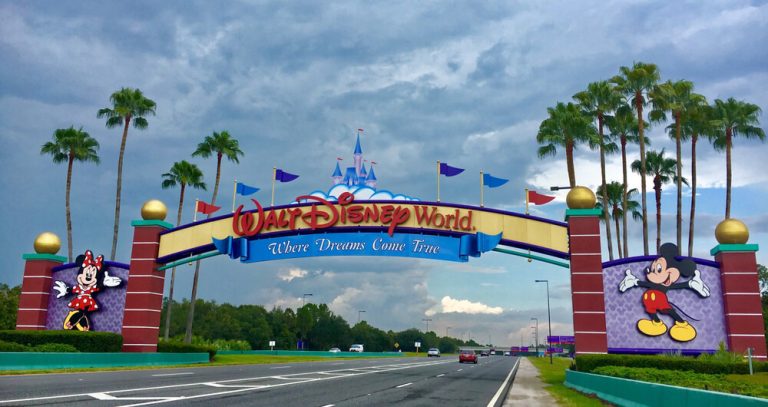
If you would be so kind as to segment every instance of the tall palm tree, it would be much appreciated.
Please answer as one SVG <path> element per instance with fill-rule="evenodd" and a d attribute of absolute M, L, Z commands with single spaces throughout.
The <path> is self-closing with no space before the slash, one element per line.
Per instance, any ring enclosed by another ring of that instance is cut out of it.
<path fill-rule="evenodd" d="M 606 195 L 608 198 L 608 209 L 604 212 L 609 212 L 614 221 L 615 225 L 617 240 L 618 257 L 627 257 L 626 253 L 622 252 L 621 232 L 619 220 L 625 217 L 623 207 L 626 205 L 632 215 L 634 220 L 639 220 L 642 216 L 639 210 L 640 204 L 631 198 L 638 193 L 635 188 L 628 190 L 629 201 L 623 199 L 625 189 L 625 185 L 615 181 L 610 183 L 606 184 Z M 597 202 L 596 209 L 603 209 L 602 202 Z M 598 188 L 598 194 L 603 194 L 602 186 Z"/>
<path fill-rule="evenodd" d="M 687 112 L 692 106 L 701 101 L 704 97 L 693 92 L 693 82 L 684 80 L 674 82 L 668 81 L 656 86 L 651 92 L 651 97 L 653 108 L 650 115 L 652 121 L 666 121 L 666 112 L 670 112 L 674 121 L 673 126 L 674 130 L 671 135 L 676 144 L 677 180 L 676 241 L 678 250 L 682 250 L 682 146 L 682 127 L 687 116 Z"/>
<path fill-rule="evenodd" d="M 538 156 L 542 158 L 555 155 L 557 151 L 557 146 L 565 148 L 569 185 L 572 187 L 576 186 L 576 182 L 573 153 L 577 145 L 586 143 L 592 148 L 596 148 L 598 144 L 596 131 L 591 121 L 575 104 L 558 102 L 556 106 L 547 109 L 549 117 L 542 122 L 536 137 L 538 143 L 543 145 L 538 149 Z"/>
<path fill-rule="evenodd" d="M 740 136 L 748 139 L 755 138 L 765 141 L 765 131 L 759 127 L 759 117 L 762 110 L 756 105 L 741 101 L 737 101 L 733 98 L 729 98 L 725 101 L 716 98 L 713 113 L 713 122 L 716 132 L 713 141 L 713 145 L 717 151 L 726 150 L 726 200 L 725 219 L 730 218 L 732 178 L 731 151 L 734 137 Z"/>
<path fill-rule="evenodd" d="M 46 142 L 41 148 L 41 154 L 46 154 L 51 155 L 54 163 L 60 163 L 66 161 L 68 165 L 66 183 L 65 203 L 68 251 L 68 261 L 73 262 L 72 223 L 71 218 L 70 197 L 73 166 L 74 161 L 99 163 L 99 159 L 97 151 L 99 147 L 99 143 L 81 128 L 76 130 L 72 125 L 69 129 L 56 129 L 53 135 L 53 141 Z"/>
<path fill-rule="evenodd" d="M 590 83 L 585 91 L 578 92 L 573 97 L 579 104 L 586 114 L 597 120 L 598 126 L 598 141 L 600 153 L 601 179 L 601 188 L 597 189 L 602 192 L 601 198 L 603 206 L 608 208 L 608 203 L 605 170 L 605 160 L 604 125 L 606 117 L 621 103 L 621 96 L 608 81 L 599 81 Z M 609 257 L 610 261 L 614 259 L 612 245 L 612 238 L 608 212 L 604 210 L 604 220 L 606 227 L 606 235 Z"/>
<path fill-rule="evenodd" d="M 232 162 L 239 163 L 239 157 L 244 153 L 240 150 L 238 140 L 231 137 L 231 136 L 226 130 L 219 133 L 214 131 L 212 136 L 206 136 L 192 155 L 207 158 L 215 153 L 217 160 L 216 175 L 215 182 L 211 204 L 215 206 L 220 180 L 222 159 L 225 157 Z M 196 261 L 191 297 L 191 301 L 187 318 L 184 343 L 191 343 L 192 335 L 192 328 L 194 319 L 195 305 L 197 294 L 200 261 Z"/>
<path fill-rule="evenodd" d="M 116 255 L 119 227 L 121 200 L 122 176 L 123 161 L 129 126 L 132 120 L 135 129 L 145 129 L 149 124 L 144 116 L 154 115 L 156 106 L 155 102 L 145 97 L 139 89 L 123 88 L 110 96 L 111 107 L 99 109 L 97 118 L 107 118 L 106 127 L 111 128 L 122 125 L 123 129 L 118 162 L 113 237 L 110 260 L 114 260 Z"/>
<path fill-rule="evenodd" d="M 646 190 L 646 164 L 643 109 L 647 102 L 646 97 L 647 92 L 651 90 L 660 79 L 660 74 L 658 68 L 655 64 L 650 64 L 639 62 L 635 62 L 631 68 L 624 66 L 620 67 L 620 75 L 614 76 L 610 81 L 617 85 L 618 90 L 630 98 L 637 114 L 640 154 L 641 196 L 643 221 L 643 233 L 644 255 L 649 255 L 648 244 L 647 207 Z"/>
<path fill-rule="evenodd" d="M 626 148 L 628 143 L 635 144 L 639 144 L 639 128 L 632 107 L 626 104 L 623 104 L 616 109 L 615 114 L 607 119 L 606 123 L 613 138 L 618 137 L 621 147 L 623 183 L 622 212 L 627 214 L 629 201 L 627 188 L 628 174 L 628 169 Z M 623 257 L 629 257 L 628 248 L 628 225 L 627 217 L 622 217 L 623 229 Z M 646 137 L 644 141 L 645 145 L 650 145 L 650 140 Z M 642 218 L 641 213 L 637 219 Z M 643 124 L 647 128 L 648 124 Z"/>
<path fill-rule="evenodd" d="M 185 190 L 187 186 L 197 189 L 201 189 L 206 190 L 206 185 L 203 181 L 203 173 L 197 166 L 182 159 L 182 161 L 174 163 L 171 169 L 168 173 L 162 174 L 163 180 L 161 185 L 163 189 L 174 187 L 180 185 L 180 195 L 176 226 L 180 225 L 184 200 Z M 166 320 L 164 336 L 166 340 L 169 338 L 171 315 L 175 278 L 175 274 L 176 268 L 173 266 L 168 301 L 169 306 L 166 315 Z"/>
<path fill-rule="evenodd" d="M 665 151 L 663 148 L 660 152 L 648 151 L 646 158 L 647 174 L 653 176 L 653 188 L 655 192 L 656 204 L 656 221 L 657 225 L 656 248 L 657 253 L 661 243 L 661 205 L 662 189 L 663 185 L 675 180 L 676 182 L 676 160 L 672 158 L 668 158 L 664 156 Z M 632 170 L 640 174 L 641 168 L 641 163 L 639 159 L 632 163 Z M 683 178 L 681 182 L 688 185 L 687 180 Z"/>

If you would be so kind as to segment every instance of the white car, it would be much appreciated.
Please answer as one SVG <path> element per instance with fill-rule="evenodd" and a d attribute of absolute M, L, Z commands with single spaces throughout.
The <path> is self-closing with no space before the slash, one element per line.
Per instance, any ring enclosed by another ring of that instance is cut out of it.
<path fill-rule="evenodd" d="M 441 357 L 439 349 L 435 348 L 430 348 L 427 353 L 427 356 L 430 357 Z"/>
<path fill-rule="evenodd" d="M 335 347 L 334 347 L 330 349 L 329 352 L 334 353 L 339 353 L 342 351 L 339 348 Z"/>
<path fill-rule="evenodd" d="M 364 346 L 361 344 L 354 344 L 350 346 L 349 352 L 364 352 Z"/>

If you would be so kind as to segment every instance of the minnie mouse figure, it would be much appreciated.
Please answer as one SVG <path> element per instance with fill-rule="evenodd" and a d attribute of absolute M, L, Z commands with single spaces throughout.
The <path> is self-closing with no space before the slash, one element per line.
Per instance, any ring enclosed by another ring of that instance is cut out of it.
<path fill-rule="evenodd" d="M 659 313 L 667 315 L 673 318 L 674 324 L 669 330 L 669 334 L 672 339 L 679 342 L 687 342 L 693 340 L 697 335 L 696 329 L 681 317 L 667 298 L 667 291 L 673 289 L 691 289 L 702 297 L 709 297 L 710 291 L 702 280 L 694 262 L 688 258 L 678 261 L 675 257 L 679 251 L 674 243 L 664 243 L 659 250 L 659 257 L 655 260 L 645 269 L 646 281 L 641 281 L 633 275 L 630 270 L 626 270 L 626 275 L 619 285 L 619 289 L 622 293 L 633 287 L 642 287 L 647 289 L 643 295 L 642 302 L 645 309 L 651 319 L 641 319 L 637 321 L 637 329 L 642 333 L 648 336 L 660 336 L 667 332 L 667 327 L 659 317 Z M 677 282 L 681 277 L 690 278 L 686 281 Z"/>
<path fill-rule="evenodd" d="M 93 254 L 90 250 L 86 250 L 85 254 L 77 256 L 75 264 L 79 264 L 79 270 L 76 278 L 77 284 L 70 288 L 62 281 L 56 281 L 53 288 L 58 291 L 57 298 L 61 298 L 69 293 L 76 294 L 76 298 L 72 299 L 67 306 L 72 309 L 64 320 L 63 329 L 68 330 L 90 331 L 91 327 L 88 315 L 92 312 L 98 310 L 99 306 L 95 300 L 93 295 L 104 287 L 116 287 L 122 282 L 119 277 L 110 276 L 103 263 L 103 254 L 93 259 Z"/>

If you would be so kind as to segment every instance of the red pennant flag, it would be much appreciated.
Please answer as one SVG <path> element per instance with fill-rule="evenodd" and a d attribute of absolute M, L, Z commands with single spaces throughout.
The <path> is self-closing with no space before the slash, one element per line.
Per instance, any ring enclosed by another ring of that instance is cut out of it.
<path fill-rule="evenodd" d="M 542 205 L 550 202 L 555 199 L 555 196 L 552 196 L 540 194 L 535 191 L 529 190 L 528 193 L 528 198 L 529 202 L 538 205 Z"/>
<path fill-rule="evenodd" d="M 205 202 L 201 201 L 197 201 L 197 204 L 196 211 L 204 214 L 209 215 L 219 210 L 221 207 L 209 204 Z"/>
<path fill-rule="evenodd" d="M 337 161 L 343 161 L 343 158 L 339 157 L 337 157 Z"/>

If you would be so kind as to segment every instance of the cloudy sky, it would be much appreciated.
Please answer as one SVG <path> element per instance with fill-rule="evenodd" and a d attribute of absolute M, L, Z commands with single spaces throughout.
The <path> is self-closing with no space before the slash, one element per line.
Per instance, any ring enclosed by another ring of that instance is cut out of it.
<path fill-rule="evenodd" d="M 485 192 L 485 204 L 492 207 L 522 212 L 525 187 L 546 191 L 549 186 L 568 183 L 563 155 L 540 161 L 536 156 L 535 134 L 548 106 L 567 101 L 591 81 L 607 79 L 635 61 L 657 63 L 665 80 L 689 79 L 707 99 L 734 97 L 768 108 L 768 33 L 768 4 L 764 1 L 681 2 L 621 1 L 386 2 L 380 4 L 353 2 L 133 2 L 117 4 L 92 1 L 75 3 L 7 2 L 0 6 L 0 181 L 5 211 L 0 212 L 1 283 L 20 284 L 23 270 L 22 253 L 30 253 L 36 234 L 50 230 L 65 240 L 64 193 L 66 166 L 54 164 L 39 151 L 57 128 L 82 127 L 100 142 L 101 165 L 77 164 L 74 170 L 72 196 L 75 253 L 89 249 L 109 255 L 120 129 L 108 129 L 95 112 L 109 105 L 109 95 L 122 87 L 139 88 L 158 105 L 146 131 L 131 129 L 126 150 L 118 259 L 128 261 L 132 228 L 144 200 L 161 198 L 175 214 L 179 190 L 162 190 L 161 175 L 182 158 L 199 164 L 212 188 L 216 162 L 189 157 L 199 141 L 214 131 L 227 130 L 240 141 L 245 155 L 239 164 L 223 164 L 223 190 L 235 179 L 264 188 L 256 197 L 267 202 L 273 165 L 302 176 L 297 181 L 279 186 L 276 202 L 287 203 L 299 194 L 328 188 L 336 156 L 351 161 L 355 129 L 365 128 L 362 143 L 366 158 L 379 162 L 376 171 L 382 189 L 434 201 L 436 159 L 467 169 L 466 173 L 442 182 L 442 200 L 476 205 L 479 201 L 478 170 L 512 180 L 503 187 Z M 296 307 L 306 292 L 354 324 L 361 309 L 369 323 L 385 329 L 424 328 L 423 318 L 431 318 L 430 330 L 507 345 L 530 341 L 530 317 L 546 322 L 546 291 L 534 278 L 550 279 L 553 334 L 572 333 L 569 278 L 565 269 L 493 253 L 465 264 L 377 258 L 319 258 L 244 265 L 219 257 L 203 263 L 200 297 L 218 301 Z M 751 227 L 751 242 L 763 244 L 768 236 L 768 219 L 763 210 L 768 194 L 768 172 L 757 169 L 768 151 L 763 143 L 737 140 L 734 151 L 733 214 Z M 704 258 L 715 244 L 713 229 L 724 213 L 725 156 L 701 143 L 695 255 Z M 580 151 L 576 160 L 577 182 L 594 188 L 599 182 L 599 160 L 594 152 Z M 674 187 L 669 185 L 663 194 L 664 240 L 674 240 Z M 564 193 L 554 203 L 533 209 L 539 215 L 562 220 Z M 650 133 L 653 149 L 675 150 L 659 124 Z M 189 297 L 193 267 L 181 267 L 176 292 Z M 618 180 L 620 157 L 608 157 L 609 178 Z M 634 224 L 630 253 L 639 254 L 641 228 Z M 210 192 L 190 192 L 188 198 L 210 199 Z M 192 219 L 192 204 L 184 210 L 185 222 Z"/>

